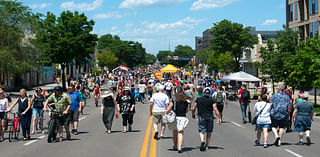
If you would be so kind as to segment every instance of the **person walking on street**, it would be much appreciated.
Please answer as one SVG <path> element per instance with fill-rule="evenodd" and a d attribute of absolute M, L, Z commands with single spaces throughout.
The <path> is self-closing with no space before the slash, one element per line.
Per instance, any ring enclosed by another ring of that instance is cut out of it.
<path fill-rule="evenodd" d="M 32 105 L 33 103 L 32 113 L 33 117 L 32 122 L 32 130 L 31 134 L 34 134 L 35 132 L 36 126 L 38 122 L 38 117 L 40 121 L 40 127 L 42 134 L 43 132 L 43 111 L 44 103 L 46 100 L 46 99 L 42 94 L 42 89 L 40 88 L 38 88 L 34 91 L 36 91 L 36 94 L 32 96 L 31 101 Z"/>
<path fill-rule="evenodd" d="M 48 106 L 49 102 L 52 102 L 56 109 L 56 112 L 59 114 L 57 119 L 57 123 L 59 135 L 59 142 L 62 142 L 63 140 L 63 126 L 64 126 L 66 133 L 68 141 L 69 140 L 71 139 L 71 135 L 69 131 L 69 127 L 70 117 L 68 113 L 69 110 L 71 106 L 72 102 L 69 96 L 65 93 L 63 93 L 62 88 L 61 86 L 56 86 L 54 89 L 54 94 L 51 95 L 46 101 L 44 105 L 44 109 L 42 110 L 46 111 Z"/>
<path fill-rule="evenodd" d="M 86 94 L 84 86 L 81 86 L 79 91 L 80 97 L 81 95 L 80 108 L 80 114 L 83 115 L 83 112 L 86 105 Z"/>
<path fill-rule="evenodd" d="M 1 143 L 4 139 L 4 134 L 6 130 L 6 122 L 7 118 L 6 113 L 7 109 L 9 106 L 9 102 L 7 98 L 5 98 L 4 92 L 5 91 L 0 88 L 0 141 Z"/>
<path fill-rule="evenodd" d="M 256 126 L 257 134 L 257 138 L 255 142 L 256 145 L 260 145 L 260 140 L 262 131 L 263 131 L 264 137 L 264 148 L 266 148 L 268 147 L 267 143 L 268 137 L 268 129 L 270 129 L 271 125 L 271 120 L 270 113 L 272 105 L 266 101 L 268 101 L 268 95 L 264 94 L 265 95 L 261 95 L 261 101 L 260 101 L 255 104 L 254 109 L 255 115 L 259 115 L 257 119 Z"/>
<path fill-rule="evenodd" d="M 101 109 L 100 114 L 101 112 L 103 122 L 107 130 L 107 133 L 110 134 L 111 134 L 111 130 L 113 119 L 116 110 L 118 113 L 117 108 L 117 106 L 115 101 L 113 97 L 113 93 L 110 91 L 108 92 L 106 92 L 105 95 L 100 96 L 103 98 L 102 101 Z"/>
<path fill-rule="evenodd" d="M 132 131 L 133 118 L 135 111 L 135 99 L 130 93 L 130 87 L 125 87 L 124 90 L 123 94 L 119 95 L 117 98 L 117 106 L 118 110 L 122 116 L 123 122 L 123 133 L 125 133 L 128 131 Z M 128 126 L 129 123 L 129 128 Z"/>
<path fill-rule="evenodd" d="M 310 139 L 311 131 L 311 125 L 313 120 L 314 110 L 313 104 L 309 102 L 307 102 L 308 98 L 306 96 L 302 96 L 303 100 L 302 102 L 298 102 L 295 107 L 293 114 L 293 118 L 294 126 L 295 131 L 298 132 L 299 142 L 300 145 L 303 145 L 303 137 L 305 133 L 306 135 L 306 139 L 307 143 L 305 143 L 309 146 L 311 143 L 311 137 Z"/>
<path fill-rule="evenodd" d="M 76 86 L 73 85 L 69 86 L 69 92 L 67 93 L 70 98 L 72 103 L 70 109 L 69 108 L 70 114 L 69 112 L 70 116 L 71 128 L 72 129 L 71 132 L 72 133 L 76 135 L 78 135 L 78 129 L 79 119 L 79 115 L 81 112 L 81 108 L 80 104 L 81 100 L 82 99 L 80 94 L 79 93 L 75 91 L 75 87 Z"/>
<path fill-rule="evenodd" d="M 276 139 L 275 140 L 274 145 L 279 146 L 281 145 L 281 140 L 285 131 L 288 126 L 288 122 L 289 116 L 288 116 L 291 111 L 291 106 L 290 101 L 291 103 L 289 96 L 288 96 L 284 93 L 285 87 L 284 85 L 279 85 L 278 92 L 278 93 L 273 95 L 270 100 L 271 104 L 272 102 L 271 116 L 272 126 L 272 130 L 274 134 Z M 278 129 L 279 127 L 279 131 L 278 133 Z"/>
<path fill-rule="evenodd" d="M 94 90 L 94 94 L 95 104 L 97 108 L 98 106 L 98 105 L 101 93 L 100 87 L 98 83 L 96 83 L 96 86 Z"/>
<path fill-rule="evenodd" d="M 213 93 L 213 97 L 217 105 L 218 110 L 220 114 L 222 120 L 223 113 L 222 115 L 222 113 L 225 105 L 227 109 L 229 107 L 228 102 L 228 100 L 226 94 L 222 89 L 221 86 L 218 86 L 216 91 Z"/>
<path fill-rule="evenodd" d="M 205 88 L 203 94 L 204 92 L 204 96 L 201 97 L 196 100 L 193 107 L 192 108 L 192 118 L 195 118 L 195 113 L 197 109 L 198 115 L 198 129 L 200 136 L 201 145 L 200 146 L 200 151 L 205 151 L 207 147 L 208 148 L 210 141 L 211 135 L 213 131 L 214 124 L 214 120 L 213 110 L 218 118 L 218 124 L 221 125 L 221 117 L 219 112 L 217 106 L 216 102 L 211 98 L 212 94 L 210 90 L 211 89 Z M 205 135 L 206 132 L 206 137 Z"/>
<path fill-rule="evenodd" d="M 173 109 L 176 115 L 176 122 L 174 123 L 170 123 L 169 125 L 169 129 L 172 130 L 173 130 L 173 142 L 174 144 L 173 149 L 178 150 L 178 153 L 182 153 L 183 136 L 184 130 L 187 126 L 189 121 L 186 115 L 188 112 L 190 107 L 190 103 L 186 100 L 190 99 L 183 91 L 182 87 L 178 87 L 177 91 L 168 108 L 169 111 Z"/>
<path fill-rule="evenodd" d="M 142 103 L 144 103 L 145 99 L 145 97 L 146 85 L 142 82 L 144 81 L 140 81 L 140 84 L 138 84 L 139 92 L 140 95 L 142 99 Z"/>
<path fill-rule="evenodd" d="M 165 94 L 163 93 L 164 89 L 164 87 L 163 85 L 159 85 L 157 89 L 157 93 L 155 93 L 152 97 L 150 101 L 150 116 L 153 116 L 153 126 L 155 133 L 153 138 L 156 140 L 158 140 L 158 126 L 160 122 L 161 124 L 161 129 L 160 138 L 163 138 L 165 129 L 165 125 L 163 122 L 163 117 L 166 112 L 168 112 L 167 108 L 169 105 L 169 97 Z"/>
<path fill-rule="evenodd" d="M 31 102 L 29 97 L 28 99 L 27 93 L 25 89 L 21 89 L 20 92 L 20 97 L 15 100 L 7 110 L 8 113 L 16 104 L 19 104 L 18 109 L 18 113 L 22 129 L 23 137 L 24 142 L 26 139 L 30 140 L 30 130 L 32 115 L 31 106 Z"/>
<path fill-rule="evenodd" d="M 241 110 L 242 116 L 243 124 L 247 123 L 246 119 L 247 117 L 247 113 L 246 115 L 247 108 L 250 102 L 250 93 L 248 89 L 247 90 L 246 85 L 242 85 L 241 88 L 241 89 L 238 94 L 239 95 L 240 103 Z"/>
<path fill-rule="evenodd" d="M 166 80 L 168 81 L 164 84 L 167 96 L 169 97 L 170 100 L 172 96 L 172 92 L 173 84 L 169 81 L 171 80 Z"/>

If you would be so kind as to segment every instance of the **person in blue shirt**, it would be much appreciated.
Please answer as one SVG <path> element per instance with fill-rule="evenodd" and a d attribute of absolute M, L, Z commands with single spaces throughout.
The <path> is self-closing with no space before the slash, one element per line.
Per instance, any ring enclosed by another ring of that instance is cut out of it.
<path fill-rule="evenodd" d="M 73 85 L 72 84 L 69 88 L 69 92 L 67 94 L 69 95 L 72 102 L 70 109 L 69 108 L 70 114 L 70 119 L 72 131 L 72 133 L 76 135 L 78 134 L 78 130 L 79 114 L 81 111 L 80 103 L 81 99 L 81 94 L 75 91 L 75 86 Z"/>

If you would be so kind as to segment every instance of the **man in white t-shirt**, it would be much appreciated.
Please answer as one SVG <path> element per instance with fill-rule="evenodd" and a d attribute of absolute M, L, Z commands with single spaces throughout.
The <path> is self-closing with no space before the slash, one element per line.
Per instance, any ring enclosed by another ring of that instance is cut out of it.
<path fill-rule="evenodd" d="M 145 97 L 146 85 L 142 82 L 144 81 L 140 81 L 139 85 L 138 83 L 139 93 L 142 99 L 142 103 L 144 103 L 145 99 Z"/>
<path fill-rule="evenodd" d="M 153 116 L 153 125 L 155 132 L 154 137 L 157 141 L 158 137 L 158 124 L 161 123 L 161 129 L 160 138 L 163 138 L 164 133 L 165 129 L 165 125 L 163 123 L 163 116 L 167 111 L 168 113 L 167 108 L 169 104 L 169 97 L 165 94 L 163 93 L 164 87 L 163 85 L 159 85 L 157 90 L 158 92 L 152 96 L 152 97 L 150 100 L 150 116 Z"/>
<path fill-rule="evenodd" d="M 167 80 L 167 81 L 164 86 L 165 86 L 166 93 L 169 98 L 171 99 L 171 96 L 173 85 L 170 81 L 171 80 Z"/>

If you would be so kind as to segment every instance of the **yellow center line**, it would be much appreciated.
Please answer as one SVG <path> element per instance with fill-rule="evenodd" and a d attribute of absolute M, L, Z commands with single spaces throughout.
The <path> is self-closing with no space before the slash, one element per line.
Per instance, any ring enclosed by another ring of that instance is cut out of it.
<path fill-rule="evenodd" d="M 150 131 L 152 123 L 152 116 L 150 116 L 149 119 L 148 124 L 145 135 L 142 147 L 140 153 L 140 157 L 147 157 L 148 146 L 149 144 Z"/>
<path fill-rule="evenodd" d="M 153 137 L 155 133 L 153 129 L 152 137 L 150 138 L 152 138 L 151 141 L 150 148 L 149 157 L 156 157 L 156 141 L 157 140 L 153 139 Z"/>

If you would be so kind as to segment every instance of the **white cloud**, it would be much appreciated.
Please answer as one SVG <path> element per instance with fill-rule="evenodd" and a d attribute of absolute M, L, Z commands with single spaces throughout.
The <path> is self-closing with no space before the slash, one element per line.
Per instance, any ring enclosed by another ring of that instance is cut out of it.
<path fill-rule="evenodd" d="M 91 11 L 96 9 L 102 6 L 103 2 L 103 0 L 95 0 L 91 3 L 85 3 L 87 2 L 78 3 L 73 2 L 75 1 L 63 2 L 60 6 L 60 8 L 68 10 L 74 10 L 87 11 Z"/>
<path fill-rule="evenodd" d="M 93 19 L 105 19 L 114 18 L 119 19 L 123 17 L 123 15 L 122 15 L 118 12 L 109 12 L 107 13 L 97 14 L 93 16 Z"/>
<path fill-rule="evenodd" d="M 193 3 L 190 9 L 190 10 L 194 11 L 199 10 L 209 9 L 216 8 L 221 8 L 231 4 L 236 1 L 240 1 L 238 0 L 197 0 L 197 1 Z"/>
<path fill-rule="evenodd" d="M 43 3 L 41 4 L 32 4 L 28 6 L 32 9 L 43 9 L 48 7 L 52 5 L 52 3 Z"/>
<path fill-rule="evenodd" d="M 120 8 L 138 9 L 152 7 L 168 7 L 177 5 L 186 1 L 188 0 L 125 0 L 120 4 Z"/>
<path fill-rule="evenodd" d="M 278 23 L 278 20 L 274 19 L 268 19 L 260 25 L 265 26 L 267 26 L 274 25 Z"/>

